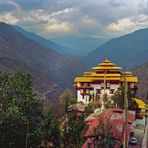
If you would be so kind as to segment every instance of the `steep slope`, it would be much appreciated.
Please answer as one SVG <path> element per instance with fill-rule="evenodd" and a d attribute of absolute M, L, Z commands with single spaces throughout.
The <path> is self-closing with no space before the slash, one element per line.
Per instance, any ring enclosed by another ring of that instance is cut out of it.
<path fill-rule="evenodd" d="M 18 32 L 19 32 L 23 35 L 33 40 L 46 47 L 57 51 L 63 53 L 70 53 L 71 50 L 69 48 L 62 46 L 59 45 L 50 40 L 47 40 L 47 39 L 40 36 L 34 33 L 26 31 L 20 27 L 15 25 L 12 25 L 13 29 L 14 29 Z"/>
<path fill-rule="evenodd" d="M 20 33 L 13 29 L 11 26 L 4 23 L 0 23 L 0 71 L 10 71 L 23 70 L 27 71 L 32 74 L 34 82 L 34 88 L 36 92 L 42 96 L 44 93 L 44 97 L 49 96 L 47 97 L 51 100 L 55 100 L 60 92 L 66 88 L 71 87 L 73 83 L 73 77 L 79 73 L 81 71 L 85 71 L 86 67 L 78 58 L 62 54 L 41 45 L 33 40 L 30 39 L 24 36 Z"/>
<path fill-rule="evenodd" d="M 148 98 L 148 61 L 142 65 L 138 67 L 133 70 L 133 73 L 138 76 L 139 81 L 138 84 L 138 92 L 137 92 L 139 97 L 146 101 L 148 104 L 147 96 Z"/>
<path fill-rule="evenodd" d="M 126 65 L 126 69 L 130 69 L 142 64 L 148 60 L 148 46 L 147 42 L 148 34 L 148 29 L 142 29 L 140 30 L 139 30 L 127 35 L 125 35 L 121 37 L 110 40 L 90 53 L 84 58 L 85 62 L 90 66 L 95 65 L 99 62 L 97 61 L 101 61 L 105 58 L 108 58 L 116 63 L 121 66 Z"/>
<path fill-rule="evenodd" d="M 86 55 L 94 49 L 100 45 L 101 45 L 107 41 L 109 39 L 103 38 L 87 37 L 71 36 L 62 36 L 60 37 L 53 38 L 49 39 L 51 40 L 58 44 L 63 46 L 63 45 L 71 49 L 70 52 L 74 54 L 75 55 L 84 56 Z"/>

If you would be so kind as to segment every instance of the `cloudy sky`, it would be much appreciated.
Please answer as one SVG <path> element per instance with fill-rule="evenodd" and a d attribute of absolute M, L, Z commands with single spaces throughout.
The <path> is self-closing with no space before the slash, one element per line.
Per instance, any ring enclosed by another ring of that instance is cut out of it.
<path fill-rule="evenodd" d="M 0 21 L 6 22 L 6 23 L 18 25 L 29 31 L 37 33 L 45 37 L 50 37 L 68 35 L 88 36 L 99 37 L 113 37 L 122 35 L 133 31 L 142 28 L 148 27 L 148 0 L 0 0 Z"/>

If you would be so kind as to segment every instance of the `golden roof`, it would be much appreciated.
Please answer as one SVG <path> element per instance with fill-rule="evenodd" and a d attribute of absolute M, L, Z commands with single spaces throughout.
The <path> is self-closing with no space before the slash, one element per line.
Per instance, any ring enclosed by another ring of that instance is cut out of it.
<path fill-rule="evenodd" d="M 110 61 L 110 60 L 107 59 L 105 60 L 100 64 L 95 67 L 92 68 L 92 69 L 97 71 L 100 70 L 98 71 L 103 70 L 118 70 L 122 68 L 115 65 L 115 64 Z"/>
<path fill-rule="evenodd" d="M 92 82 L 98 80 L 104 80 L 104 77 L 76 77 L 74 81 L 75 82 Z M 120 80 L 120 77 L 106 77 L 106 80 Z"/>
<path fill-rule="evenodd" d="M 105 77 L 103 76 L 108 77 L 121 77 L 121 74 L 116 73 L 110 74 L 99 73 L 93 72 L 84 72 L 84 76 L 87 77 Z"/>
<path fill-rule="evenodd" d="M 122 73 L 118 70 L 122 68 L 117 66 L 116 65 L 107 59 L 102 62 L 102 63 L 95 67 L 93 67 L 93 70 L 96 70 L 92 72 L 84 72 L 84 75 L 81 77 L 76 77 L 74 81 L 75 82 L 86 82 L 101 81 L 105 79 L 108 80 L 118 80 L 122 82 L 124 82 L 124 77 L 127 82 L 131 82 L 136 83 L 138 81 L 137 77 L 134 77 L 131 72 L 126 72 Z M 107 73 L 104 72 L 105 70 L 110 71 L 112 71 Z"/>
<path fill-rule="evenodd" d="M 137 83 L 138 81 L 137 77 L 131 76 L 129 77 L 125 77 L 125 81 L 128 82 L 132 82 Z M 121 77 L 121 82 L 124 82 L 124 77 Z"/>
<path fill-rule="evenodd" d="M 133 98 L 136 102 L 137 103 L 139 108 L 144 109 L 146 109 L 146 105 L 141 99 Z"/>
<path fill-rule="evenodd" d="M 130 71 L 126 72 L 122 72 L 122 75 L 128 76 L 132 76 L 132 72 L 128 72 Z"/>
<path fill-rule="evenodd" d="M 75 82 L 92 82 L 92 79 L 87 77 L 76 77 L 74 81 Z"/>

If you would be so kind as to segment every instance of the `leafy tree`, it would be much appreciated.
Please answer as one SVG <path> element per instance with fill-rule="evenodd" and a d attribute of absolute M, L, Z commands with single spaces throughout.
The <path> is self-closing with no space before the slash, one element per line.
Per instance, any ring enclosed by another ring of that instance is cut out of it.
<path fill-rule="evenodd" d="M 83 116 L 78 118 L 76 118 L 75 113 L 72 113 L 68 115 L 64 124 L 62 136 L 63 137 L 63 141 L 64 147 L 69 148 L 73 147 L 74 148 L 80 148 L 82 145 L 84 141 L 83 136 L 86 128 L 84 124 L 84 120 Z"/>
<path fill-rule="evenodd" d="M 113 102 L 113 107 L 117 107 L 123 109 L 124 109 L 124 86 L 122 86 L 119 90 L 118 88 L 118 92 L 117 90 L 115 94 L 112 98 L 112 99 L 114 103 Z M 135 100 L 133 100 L 134 96 L 135 96 L 132 91 L 130 87 L 128 87 L 127 92 L 128 105 L 128 109 L 133 110 L 137 110 L 138 108 L 138 106 Z"/>
<path fill-rule="evenodd" d="M 85 117 L 86 117 L 92 113 L 94 112 L 95 108 L 94 109 L 95 105 L 92 103 L 88 104 L 85 108 Z"/>
<path fill-rule="evenodd" d="M 112 99 L 114 103 L 113 107 L 114 106 L 115 107 L 122 108 L 123 110 L 124 106 L 124 87 L 121 87 L 121 88 L 117 90 L 112 98 Z"/>
<path fill-rule="evenodd" d="M 62 109 L 60 110 L 63 110 L 63 115 L 66 113 L 68 113 L 68 108 L 70 105 L 74 105 L 78 102 L 77 101 L 74 96 L 73 92 L 70 90 L 68 89 L 64 91 L 59 98 L 59 102 Z"/>
<path fill-rule="evenodd" d="M 47 143 L 50 142 L 54 145 L 52 146 L 57 148 L 60 147 L 60 141 L 61 137 L 60 132 L 60 127 L 59 123 L 55 117 L 56 116 L 53 116 L 51 112 L 50 113 L 50 109 L 47 113 L 46 111 L 44 115 L 43 128 L 43 139 L 45 143 L 45 144 L 47 148 Z"/>
<path fill-rule="evenodd" d="M 104 107 L 107 109 L 112 108 L 116 105 L 110 100 L 109 100 L 105 102 L 104 105 Z"/>
<path fill-rule="evenodd" d="M 72 148 L 77 148 L 81 147 L 81 146 L 83 142 L 83 137 L 85 129 L 84 120 L 84 115 L 80 116 L 77 116 L 77 111 L 75 107 L 76 107 L 76 100 L 72 91 L 68 90 L 66 90 L 61 96 L 60 98 L 61 106 L 63 106 L 64 110 L 65 110 L 64 115 L 64 120 L 62 124 L 62 142 L 64 146 L 63 147 L 69 148 L 74 147 Z M 71 106 L 75 108 L 73 110 L 69 110 L 70 105 Z"/>
<path fill-rule="evenodd" d="M 113 144 L 114 144 L 112 135 L 111 130 L 111 126 L 108 121 L 106 124 L 104 123 L 102 118 L 99 118 L 99 123 L 97 127 L 94 132 L 96 139 L 96 145 L 95 145 L 96 147 L 107 148 L 113 148 Z"/>
<path fill-rule="evenodd" d="M 0 73 L 0 132 L 3 133 L 0 137 L 0 143 L 1 147 L 23 147 L 26 145 L 29 147 L 35 147 L 41 143 L 41 131 L 42 109 L 42 103 L 38 100 L 35 97 L 32 90 L 32 83 L 30 74 L 24 72 L 18 71 L 20 72 L 12 73 Z"/>

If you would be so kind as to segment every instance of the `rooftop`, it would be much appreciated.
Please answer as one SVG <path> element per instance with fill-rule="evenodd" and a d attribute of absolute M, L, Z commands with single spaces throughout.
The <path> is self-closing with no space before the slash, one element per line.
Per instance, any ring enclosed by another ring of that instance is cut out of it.
<path fill-rule="evenodd" d="M 109 109 L 105 111 L 98 115 L 96 114 L 93 115 L 92 113 L 89 117 L 91 117 L 84 121 L 86 122 L 86 123 L 89 127 L 84 136 L 85 137 L 91 137 L 95 136 L 94 133 L 96 132 L 94 132 L 98 125 L 99 125 L 99 121 L 100 121 L 99 119 L 103 120 L 104 125 L 107 125 L 108 122 L 111 126 L 112 134 L 114 139 L 116 139 L 115 142 L 115 146 L 116 144 L 118 145 L 122 143 L 123 141 L 124 122 L 124 110 L 118 109 Z M 129 111 L 129 123 L 133 123 L 135 118 L 135 111 Z M 82 147 L 83 148 L 87 148 L 89 142 L 90 145 L 90 141 L 86 140 L 86 141 Z M 128 138 L 130 133 L 131 124 L 128 124 Z M 89 121 L 88 119 L 90 119 Z M 93 145 L 93 142 L 92 143 Z"/>
<path fill-rule="evenodd" d="M 95 67 L 91 68 L 96 71 L 105 70 L 118 70 L 123 68 L 117 66 L 109 60 L 107 59 L 105 60 L 101 63 Z"/>
<path fill-rule="evenodd" d="M 97 65 L 98 66 L 91 68 L 95 71 L 89 72 L 84 72 L 83 76 L 79 77 L 76 77 L 74 81 L 75 82 L 88 82 L 99 81 L 103 81 L 104 79 L 112 81 L 112 80 L 115 81 L 119 81 L 124 82 L 124 77 L 125 75 L 125 80 L 128 82 L 132 82 L 136 83 L 138 81 L 137 77 L 133 76 L 132 73 L 133 72 L 126 72 L 124 73 L 119 70 L 123 68 L 117 66 L 113 63 L 107 59 L 105 60 L 101 63 Z"/>

